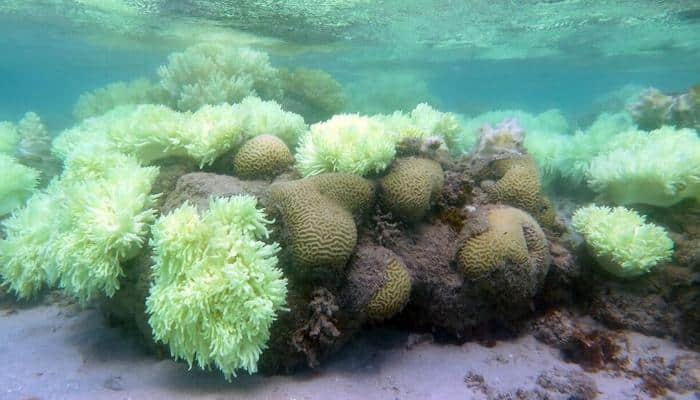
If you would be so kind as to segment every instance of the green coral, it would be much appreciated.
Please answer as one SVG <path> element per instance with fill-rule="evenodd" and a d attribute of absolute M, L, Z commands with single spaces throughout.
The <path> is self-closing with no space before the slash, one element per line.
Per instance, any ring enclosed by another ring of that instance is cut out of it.
<path fill-rule="evenodd" d="M 423 158 L 409 157 L 396 160 L 386 176 L 381 179 L 381 196 L 384 206 L 396 217 L 412 221 L 420 220 L 426 215 L 432 205 L 437 199 L 442 189 L 444 182 L 444 175 L 441 167 L 437 162 Z"/>
<path fill-rule="evenodd" d="M 116 82 L 83 94 L 78 99 L 73 109 L 73 114 L 76 120 L 80 121 L 84 119 L 101 115 L 119 106 L 128 105 L 151 104 L 168 104 L 169 100 L 169 95 L 161 86 L 153 83 L 146 79 L 137 79 L 129 82 Z"/>
<path fill-rule="evenodd" d="M 209 210 L 201 216 L 193 205 L 185 204 L 157 221 L 152 230 L 153 268 L 154 280 L 145 304 L 155 339 L 167 344 L 173 357 L 184 360 L 191 366 L 196 362 L 202 369 L 214 364 L 229 380 L 240 368 L 252 374 L 257 371 L 257 362 L 270 336 L 270 327 L 280 311 L 284 310 L 287 292 L 286 281 L 277 265 L 278 244 L 264 243 L 270 232 L 267 226 L 270 222 L 257 206 L 256 199 L 250 196 L 237 196 L 227 199 L 210 200 Z"/>
<path fill-rule="evenodd" d="M 685 199 L 700 199 L 700 139 L 696 131 L 689 129 L 675 129 L 668 126 L 648 133 L 640 131 L 630 131 L 615 137 L 608 145 L 608 150 L 602 153 L 591 161 L 588 172 L 588 184 L 594 190 L 619 205 L 644 204 L 665 207 L 673 205 Z"/>
<path fill-rule="evenodd" d="M 151 208 L 156 198 L 149 193 L 159 171 L 154 167 L 142 167 L 134 158 L 117 153 L 80 153 L 67 160 L 62 177 L 53 180 L 47 189 L 34 195 L 25 206 L 4 223 L 7 237 L 0 245 L 0 273 L 20 298 L 35 296 L 44 284 L 58 284 L 83 304 L 98 295 L 112 296 L 119 286 L 119 278 L 122 274 L 121 262 L 133 256 L 142 245 L 155 211 Z"/>
<path fill-rule="evenodd" d="M 309 132 L 302 136 L 296 155 L 297 169 L 305 176 L 311 176 L 326 172 L 345 172 L 363 176 L 379 173 L 388 167 L 395 155 L 395 142 L 393 138 L 386 130 L 384 124 L 372 118 L 353 114 L 340 114 L 325 122 L 312 125 Z"/>
<path fill-rule="evenodd" d="M 2 171 L 2 179 L 0 182 L 0 217 L 6 215 L 22 205 L 33 193 L 37 186 L 40 173 L 34 169 L 23 165 L 19 163 L 13 158 L 0 153 L 0 171 Z"/>
<path fill-rule="evenodd" d="M 283 171 L 293 163 L 294 159 L 285 143 L 275 136 L 269 135 L 262 135 L 254 138 L 243 144 L 236 154 L 233 161 L 234 173 L 238 176 L 245 179 L 270 177 L 278 174 Z"/>
<path fill-rule="evenodd" d="M 250 95 L 256 95 L 266 99 L 281 98 L 281 89 L 276 69 L 271 66 L 267 54 L 246 48 L 239 48 L 210 43 L 204 43 L 187 48 L 185 51 L 171 54 L 168 58 L 168 63 L 158 70 L 161 85 L 169 92 L 176 109 L 194 111 L 207 104 L 212 105 L 238 102 Z"/>
<path fill-rule="evenodd" d="M 669 260 L 673 252 L 673 243 L 663 228 L 646 222 L 644 217 L 632 210 L 621 207 L 610 208 L 591 205 L 578 209 L 574 214 L 572 220 L 573 227 L 584 236 L 587 244 L 597 259 L 600 266 L 609 273 L 622 278 L 629 278 L 638 276 L 648 273 L 659 263 Z"/>
<path fill-rule="evenodd" d="M 391 257 L 387 262 L 384 271 L 383 285 L 371 297 L 366 307 L 368 315 L 371 319 L 380 321 L 388 319 L 400 312 L 407 303 L 410 297 L 411 289 L 411 278 L 405 266 L 401 260 L 396 257 Z"/>
<path fill-rule="evenodd" d="M 19 134 L 14 124 L 8 121 L 0 122 L 0 153 L 8 154 L 9 155 L 14 155 L 19 141 Z"/>

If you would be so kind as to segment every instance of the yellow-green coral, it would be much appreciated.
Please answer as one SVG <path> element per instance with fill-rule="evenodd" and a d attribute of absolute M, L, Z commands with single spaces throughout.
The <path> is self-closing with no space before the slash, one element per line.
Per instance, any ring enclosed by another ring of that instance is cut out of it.
<path fill-rule="evenodd" d="M 587 244 L 597 259 L 600 266 L 607 271 L 616 276 L 626 278 L 639 276 L 647 273 L 660 263 L 670 259 L 673 253 L 673 243 L 663 228 L 645 221 L 645 217 L 623 207 L 617 207 L 613 208 L 591 205 L 578 209 L 574 214 L 572 220 L 573 227 L 584 236 Z"/>
<path fill-rule="evenodd" d="M 592 189 L 619 205 L 640 204 L 668 207 L 688 198 L 693 199 L 700 199 L 700 138 L 695 130 L 664 127 L 649 133 L 640 131 L 631 131 L 618 135 L 608 143 L 608 149 L 592 160 L 588 172 L 588 183 Z"/>
<path fill-rule="evenodd" d="M 278 245 L 264 243 L 270 232 L 267 226 L 270 222 L 262 211 L 256 208 L 256 199 L 250 196 L 238 196 L 228 199 L 215 199 L 210 201 L 209 210 L 201 216 L 193 205 L 185 204 L 157 221 L 152 230 L 153 268 L 154 280 L 145 304 L 155 339 L 167 344 L 173 357 L 185 360 L 190 366 L 196 362 L 202 369 L 214 364 L 229 379 L 239 368 L 251 373 L 256 372 L 258 359 L 270 336 L 270 326 L 285 306 L 287 289 L 281 270 L 277 266 Z"/>
<path fill-rule="evenodd" d="M 233 161 L 234 171 L 235 175 L 245 179 L 270 177 L 278 174 L 283 171 L 293 163 L 294 159 L 285 143 L 280 139 L 272 135 L 260 135 L 244 143 L 235 156 Z"/>
<path fill-rule="evenodd" d="M 324 196 L 340 204 L 351 213 L 361 215 L 371 207 L 374 201 L 375 193 L 375 188 L 372 182 L 356 175 L 345 173 L 327 173 L 307 178 L 310 183 Z"/>
<path fill-rule="evenodd" d="M 39 176 L 39 171 L 21 164 L 11 157 L 5 155 L 0 152 L 0 170 L 2 174 L 2 178 L 0 181 L 0 217 L 11 212 L 22 205 L 26 199 L 30 197 L 32 193 L 37 187 Z"/>
<path fill-rule="evenodd" d="M 556 215 L 552 204 L 542 193 L 537 167 L 529 156 L 517 156 L 493 161 L 490 166 L 491 172 L 499 179 L 494 182 L 487 182 L 482 185 L 492 201 L 508 204 L 522 209 L 530 213 L 542 224 L 550 227 L 555 224 Z"/>
<path fill-rule="evenodd" d="M 387 262 L 385 267 L 383 285 L 372 296 L 366 307 L 368 315 L 371 319 L 378 320 L 383 320 L 388 319 L 400 312 L 409 300 L 411 291 L 411 278 L 405 266 L 402 261 L 395 257 L 391 257 Z"/>
<path fill-rule="evenodd" d="M 19 134 L 15 125 L 8 121 L 0 122 L 0 152 L 9 155 L 14 155 L 19 141 Z"/>
<path fill-rule="evenodd" d="M 372 118 L 358 115 L 341 114 L 336 116 L 325 122 L 312 125 L 309 130 L 300 140 L 296 156 L 297 163 L 296 168 L 305 176 L 311 176 L 326 172 L 345 172 L 363 176 L 379 173 L 388 167 L 395 155 L 395 140 L 386 130 L 384 124 Z"/>
<path fill-rule="evenodd" d="M 549 266 L 549 251 L 546 238 L 537 222 L 528 214 L 521 210 L 506 206 L 495 206 L 487 209 L 488 230 L 475 236 L 468 238 L 462 245 L 457 256 L 457 263 L 461 272 L 470 280 L 477 280 L 487 277 L 496 270 L 506 268 L 510 266 L 528 275 L 532 272 L 543 276 L 542 271 L 546 272 Z M 507 293 L 507 287 L 501 288 Z"/>
<path fill-rule="evenodd" d="M 441 192 L 444 182 L 444 175 L 441 167 L 437 162 L 423 158 L 409 157 L 396 160 L 388 174 L 381 179 L 381 196 L 384 206 L 396 217 L 414 221 L 419 220 L 424 217 Z"/>
<path fill-rule="evenodd" d="M 74 107 L 73 112 L 74 117 L 79 121 L 87 118 L 101 115 L 119 106 L 128 105 L 151 104 L 169 104 L 168 93 L 159 85 L 154 84 L 146 79 L 137 79 L 130 82 L 116 82 L 83 94 L 78 99 Z"/>

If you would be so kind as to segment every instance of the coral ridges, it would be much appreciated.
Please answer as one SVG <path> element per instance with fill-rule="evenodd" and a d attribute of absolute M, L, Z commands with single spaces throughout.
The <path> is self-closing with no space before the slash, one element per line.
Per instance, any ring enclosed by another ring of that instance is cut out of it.
<path fill-rule="evenodd" d="M 273 176 L 278 174 L 283 171 L 292 164 L 294 160 L 292 155 L 285 143 L 280 139 L 272 135 L 261 135 L 253 138 L 243 144 L 234 157 L 233 163 L 234 173 L 243 178 L 260 178 Z"/>

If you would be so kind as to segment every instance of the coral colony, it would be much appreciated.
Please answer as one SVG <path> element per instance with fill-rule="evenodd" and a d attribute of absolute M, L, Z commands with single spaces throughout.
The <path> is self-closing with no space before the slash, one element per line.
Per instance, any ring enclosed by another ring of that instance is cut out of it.
<path fill-rule="evenodd" d="M 460 338 L 493 321 L 514 328 L 540 304 L 540 293 L 573 289 L 572 258 L 586 256 L 595 281 L 628 283 L 659 271 L 674 255 L 674 242 L 656 218 L 679 203 L 700 200 L 700 139 L 697 134 L 698 88 L 674 97 L 650 89 L 625 113 L 601 114 L 588 128 L 573 130 L 558 110 L 535 115 L 519 111 L 498 111 L 471 117 L 437 111 L 425 102 L 410 110 L 378 115 L 343 114 L 345 99 L 340 85 L 325 72 L 303 69 L 291 71 L 274 67 L 264 52 L 205 43 L 171 55 L 157 71 L 158 81 L 143 79 L 112 84 L 81 96 L 74 107 L 75 125 L 52 139 L 36 114 L 28 113 L 20 122 L 0 122 L 0 217 L 4 217 L 0 253 L 0 275 L 5 286 L 20 299 L 34 298 L 47 288 L 59 288 L 83 305 L 98 301 L 108 315 L 136 325 L 148 343 L 194 366 L 219 369 L 227 380 L 240 373 L 287 371 L 304 364 L 316 366 L 365 326 L 396 318 Z M 590 193 L 575 212 L 558 209 L 548 193 L 561 181 Z"/>

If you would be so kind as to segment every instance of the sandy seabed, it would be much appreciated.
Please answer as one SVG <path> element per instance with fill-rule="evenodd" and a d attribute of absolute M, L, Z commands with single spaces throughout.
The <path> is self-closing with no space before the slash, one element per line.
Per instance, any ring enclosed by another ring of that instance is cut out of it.
<path fill-rule="evenodd" d="M 296 400 L 337 399 L 580 399 L 581 385 L 593 389 L 599 399 L 647 399 L 641 379 L 614 371 L 584 372 L 579 365 L 566 362 L 558 350 L 541 343 L 529 335 L 488 347 L 474 342 L 461 345 L 434 344 L 428 335 L 413 335 L 389 329 L 373 329 L 361 335 L 318 370 L 302 372 L 291 376 L 240 376 L 228 384 L 219 373 L 188 369 L 185 364 L 147 354 L 139 344 L 120 329 L 108 327 L 97 309 L 81 310 L 74 305 L 59 302 L 28 306 L 4 303 L 0 309 L 0 352 L 3 362 L 0 372 L 0 399 L 18 400 L 81 399 L 281 399 Z M 630 358 L 658 354 L 668 359 L 687 353 L 669 341 L 628 332 Z M 665 398 L 690 399 L 699 397 L 696 393 L 677 394 L 669 392 Z"/>

